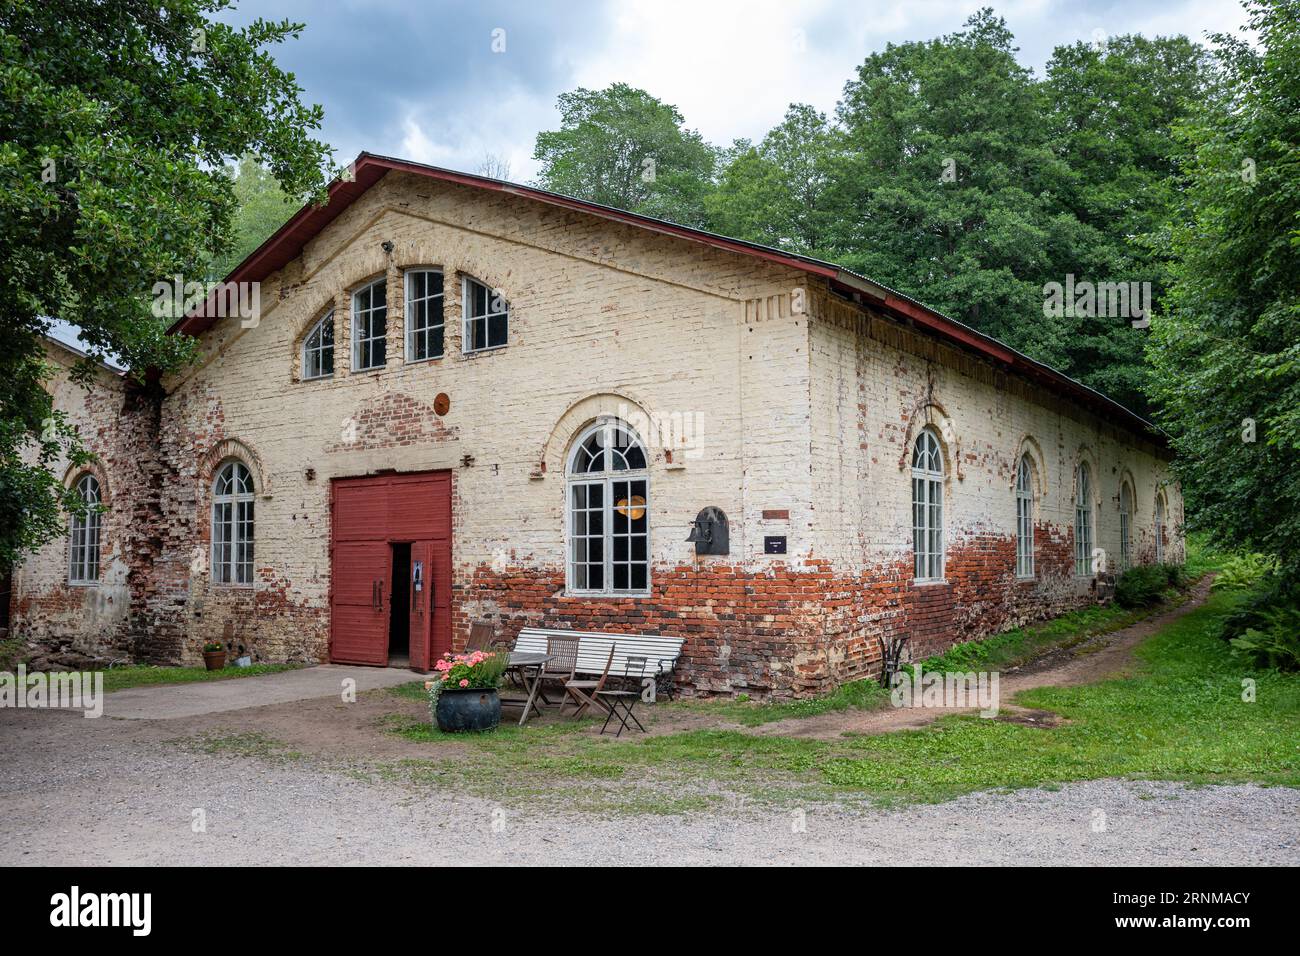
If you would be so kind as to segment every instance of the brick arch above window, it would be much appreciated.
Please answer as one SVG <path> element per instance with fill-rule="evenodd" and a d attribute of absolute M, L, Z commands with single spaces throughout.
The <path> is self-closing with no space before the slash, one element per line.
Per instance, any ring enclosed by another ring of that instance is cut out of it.
<path fill-rule="evenodd" d="M 899 471 L 910 470 L 915 443 L 922 430 L 929 428 L 936 436 L 945 461 L 945 482 L 954 477 L 961 482 L 965 477 L 961 453 L 961 442 L 954 422 L 940 403 L 929 397 L 917 403 L 907 417 L 908 425 L 898 463 Z"/>
<path fill-rule="evenodd" d="M 1082 463 L 1087 465 L 1089 473 L 1091 503 L 1095 512 L 1103 504 L 1102 481 L 1100 464 L 1095 453 L 1090 447 L 1085 445 L 1079 448 L 1072 461 L 1070 500 L 1077 504 L 1079 496 L 1079 467 Z"/>
<path fill-rule="evenodd" d="M 65 489 L 70 489 L 86 474 L 93 475 L 98 483 L 100 504 L 105 507 L 109 506 L 111 499 L 111 488 L 106 471 L 100 462 L 93 461 L 69 466 L 65 471 L 62 482 Z"/>
<path fill-rule="evenodd" d="M 1017 443 L 1011 462 L 1009 488 L 1014 491 L 1016 487 L 1018 470 L 1021 459 L 1027 457 L 1031 465 L 1032 485 L 1035 498 L 1041 500 L 1047 495 L 1047 458 L 1039 442 L 1032 435 L 1025 433 Z"/>
<path fill-rule="evenodd" d="M 533 477 L 538 478 L 551 474 L 563 477 L 569 452 L 574 441 L 591 424 L 602 418 L 618 419 L 626 423 L 638 435 L 645 446 L 651 465 L 654 460 L 654 443 L 651 436 L 655 433 L 655 416 L 643 401 L 626 392 L 603 392 L 584 397 L 572 403 L 559 418 L 542 445 Z"/>
<path fill-rule="evenodd" d="M 199 477 L 205 488 L 209 490 L 219 468 L 228 461 L 237 460 L 247 466 L 253 478 L 256 494 L 263 497 L 270 495 L 270 487 L 265 475 L 260 456 L 251 445 L 239 439 L 227 438 L 219 441 L 205 454 L 201 462 Z"/>

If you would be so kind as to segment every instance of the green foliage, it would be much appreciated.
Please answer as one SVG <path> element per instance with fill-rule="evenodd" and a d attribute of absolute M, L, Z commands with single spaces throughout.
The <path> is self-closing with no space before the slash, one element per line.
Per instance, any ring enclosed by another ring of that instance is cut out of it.
<path fill-rule="evenodd" d="M 787 701 L 752 702 L 743 694 L 732 700 L 706 701 L 683 701 L 659 706 L 705 713 L 723 720 L 750 727 L 781 720 L 811 717 L 832 712 L 851 709 L 870 710 L 885 706 L 889 699 L 888 693 L 874 680 L 865 679 L 843 683 L 828 694 L 813 698 Z"/>
<path fill-rule="evenodd" d="M 685 130 L 680 112 L 643 91 L 618 82 L 603 90 L 579 89 L 560 95 L 561 129 L 537 134 L 534 157 L 542 163 L 538 184 L 551 191 L 694 226 L 704 225 L 704 199 L 713 175 L 715 154 L 696 131 Z"/>
<path fill-rule="evenodd" d="M 1115 601 L 1120 607 L 1131 608 L 1152 607 L 1168 597 L 1169 593 L 1185 587 L 1188 582 L 1188 576 L 1183 566 L 1171 564 L 1137 565 L 1124 571 L 1116 582 Z"/>
<path fill-rule="evenodd" d="M 214 259 L 209 270 L 210 277 L 216 281 L 222 280 L 294 214 L 300 206 L 300 201 L 287 194 L 268 169 L 250 153 L 241 157 L 237 166 L 227 166 L 227 173 L 233 180 L 236 208 L 233 215 L 230 241 Z"/>
<path fill-rule="evenodd" d="M 1177 133 L 1185 152 L 1180 160 L 1179 203 L 1168 233 L 1173 281 L 1162 312 L 1154 318 L 1148 356 L 1154 368 L 1153 389 L 1161 407 L 1160 420 L 1179 456 L 1174 465 L 1186 496 L 1189 527 L 1205 529 L 1220 546 L 1277 556 L 1284 578 L 1300 580 L 1300 26 L 1300 3 L 1295 0 L 1248 0 L 1248 23 L 1259 36 L 1255 46 L 1233 37 L 1218 37 L 1222 66 L 1215 92 Z"/>
<path fill-rule="evenodd" d="M 1256 666 L 1288 671 L 1300 671 L 1300 606 L 1278 606 L 1263 607 L 1258 613 L 1262 619 L 1259 627 L 1247 628 L 1242 635 L 1231 640 L 1232 647 Z"/>
<path fill-rule="evenodd" d="M 191 354 L 191 342 L 167 332 L 150 307 L 154 284 L 179 274 L 189 281 L 202 280 L 213 254 L 226 247 L 237 193 L 223 166 L 247 151 L 260 158 L 289 194 L 304 198 L 324 190 L 328 150 L 309 134 L 320 125 L 321 109 L 302 105 L 294 78 L 277 67 L 266 48 L 298 34 L 300 26 L 258 20 L 241 29 L 211 19 L 224 0 L 174 0 L 153 6 L 121 0 L 9 0 L 0 9 L 0 248 L 0 331 L 6 346 L 0 353 L 0 561 L 9 562 L 63 531 L 59 479 L 48 472 L 60 452 L 74 459 L 80 453 L 67 429 L 54 424 L 40 386 L 41 335 L 54 317 L 79 326 L 84 341 L 95 355 L 114 354 L 140 377 L 149 368 L 174 368 Z"/>
<path fill-rule="evenodd" d="M 1276 574 L 1278 567 L 1275 559 L 1254 553 L 1247 553 L 1233 556 L 1226 560 L 1217 575 L 1212 586 L 1217 589 L 1228 590 L 1247 590 L 1257 588 L 1262 582 Z"/>

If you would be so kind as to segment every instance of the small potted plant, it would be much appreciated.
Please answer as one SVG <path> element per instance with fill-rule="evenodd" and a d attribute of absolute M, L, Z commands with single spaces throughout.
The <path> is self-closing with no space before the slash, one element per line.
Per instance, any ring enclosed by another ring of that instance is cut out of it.
<path fill-rule="evenodd" d="M 210 641 L 203 645 L 203 656 L 206 668 L 210 671 L 223 669 L 226 661 L 226 650 L 220 642 Z"/>
<path fill-rule="evenodd" d="M 478 731 L 491 730 L 500 724 L 501 708 L 498 687 L 508 662 L 507 653 L 475 651 L 468 654 L 454 655 L 449 653 L 435 664 L 436 677 L 427 683 L 432 721 L 444 732 Z"/>

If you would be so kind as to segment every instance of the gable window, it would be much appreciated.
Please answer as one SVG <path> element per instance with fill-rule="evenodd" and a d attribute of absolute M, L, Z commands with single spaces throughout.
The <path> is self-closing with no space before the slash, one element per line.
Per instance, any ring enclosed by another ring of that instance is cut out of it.
<path fill-rule="evenodd" d="M 1155 504 L 1155 563 L 1163 563 L 1165 558 L 1164 551 L 1165 521 L 1165 503 L 1163 495 L 1158 493 Z"/>
<path fill-rule="evenodd" d="M 219 469 L 213 486 L 212 503 L 212 581 L 218 584 L 249 585 L 253 582 L 254 507 L 254 488 L 250 470 L 240 461 L 229 461 Z"/>
<path fill-rule="evenodd" d="M 332 309 L 316 323 L 304 340 L 302 362 L 302 376 L 304 380 L 329 377 L 333 375 L 334 369 L 334 313 Z"/>
<path fill-rule="evenodd" d="M 915 441 L 912 468 L 912 496 L 915 580 L 919 582 L 942 581 L 944 574 L 943 521 L 943 488 L 944 468 L 943 455 L 937 436 L 929 429 L 924 429 Z"/>
<path fill-rule="evenodd" d="M 1133 502 L 1133 496 L 1131 487 L 1126 480 L 1121 486 L 1119 504 L 1120 534 L 1120 565 L 1122 571 L 1132 567 L 1131 521 Z"/>
<path fill-rule="evenodd" d="M 470 352 L 506 346 L 508 340 L 508 320 L 509 306 L 499 292 L 472 278 L 464 277 L 463 282 L 464 334 L 464 351 Z"/>
<path fill-rule="evenodd" d="M 1034 543 L 1032 469 L 1027 455 L 1022 455 L 1017 469 L 1016 488 L 1017 530 L 1016 575 L 1022 578 L 1032 578 L 1034 574 Z"/>
<path fill-rule="evenodd" d="M 649 590 L 648 530 L 649 513 L 647 456 L 639 438 L 626 426 L 612 419 L 595 424 L 580 436 L 570 457 L 566 484 L 568 528 L 567 590 L 573 593 L 609 595 L 646 594 Z"/>
<path fill-rule="evenodd" d="M 98 583 L 100 560 L 100 485 L 94 475 L 88 473 L 81 476 L 76 483 L 75 490 L 85 509 L 70 516 L 69 583 L 86 585 Z"/>
<path fill-rule="evenodd" d="M 1077 491 L 1075 525 L 1075 563 L 1076 575 L 1089 576 L 1093 573 L 1093 536 L 1090 473 L 1087 463 L 1080 463 L 1077 472 Z"/>
<path fill-rule="evenodd" d="M 386 363 L 387 310 L 386 291 L 386 279 L 379 279 L 354 293 L 352 300 L 352 340 L 353 354 L 352 367 L 355 372 L 384 367 Z"/>
<path fill-rule="evenodd" d="M 406 274 L 406 361 L 411 362 L 443 357 L 444 351 L 443 273 L 439 270 L 410 270 Z"/>

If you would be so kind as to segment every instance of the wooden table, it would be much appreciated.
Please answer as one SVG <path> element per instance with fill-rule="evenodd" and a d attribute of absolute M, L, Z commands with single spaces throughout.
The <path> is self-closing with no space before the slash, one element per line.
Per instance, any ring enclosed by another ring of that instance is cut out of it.
<path fill-rule="evenodd" d="M 520 727 L 524 725 L 531 713 L 536 712 L 540 717 L 541 713 L 535 702 L 541 685 L 541 672 L 544 665 L 553 659 L 553 655 L 538 653 L 512 651 L 509 655 L 507 669 L 518 671 L 528 693 L 519 723 Z M 513 700 L 503 700 L 503 703 L 518 703 Z"/>

